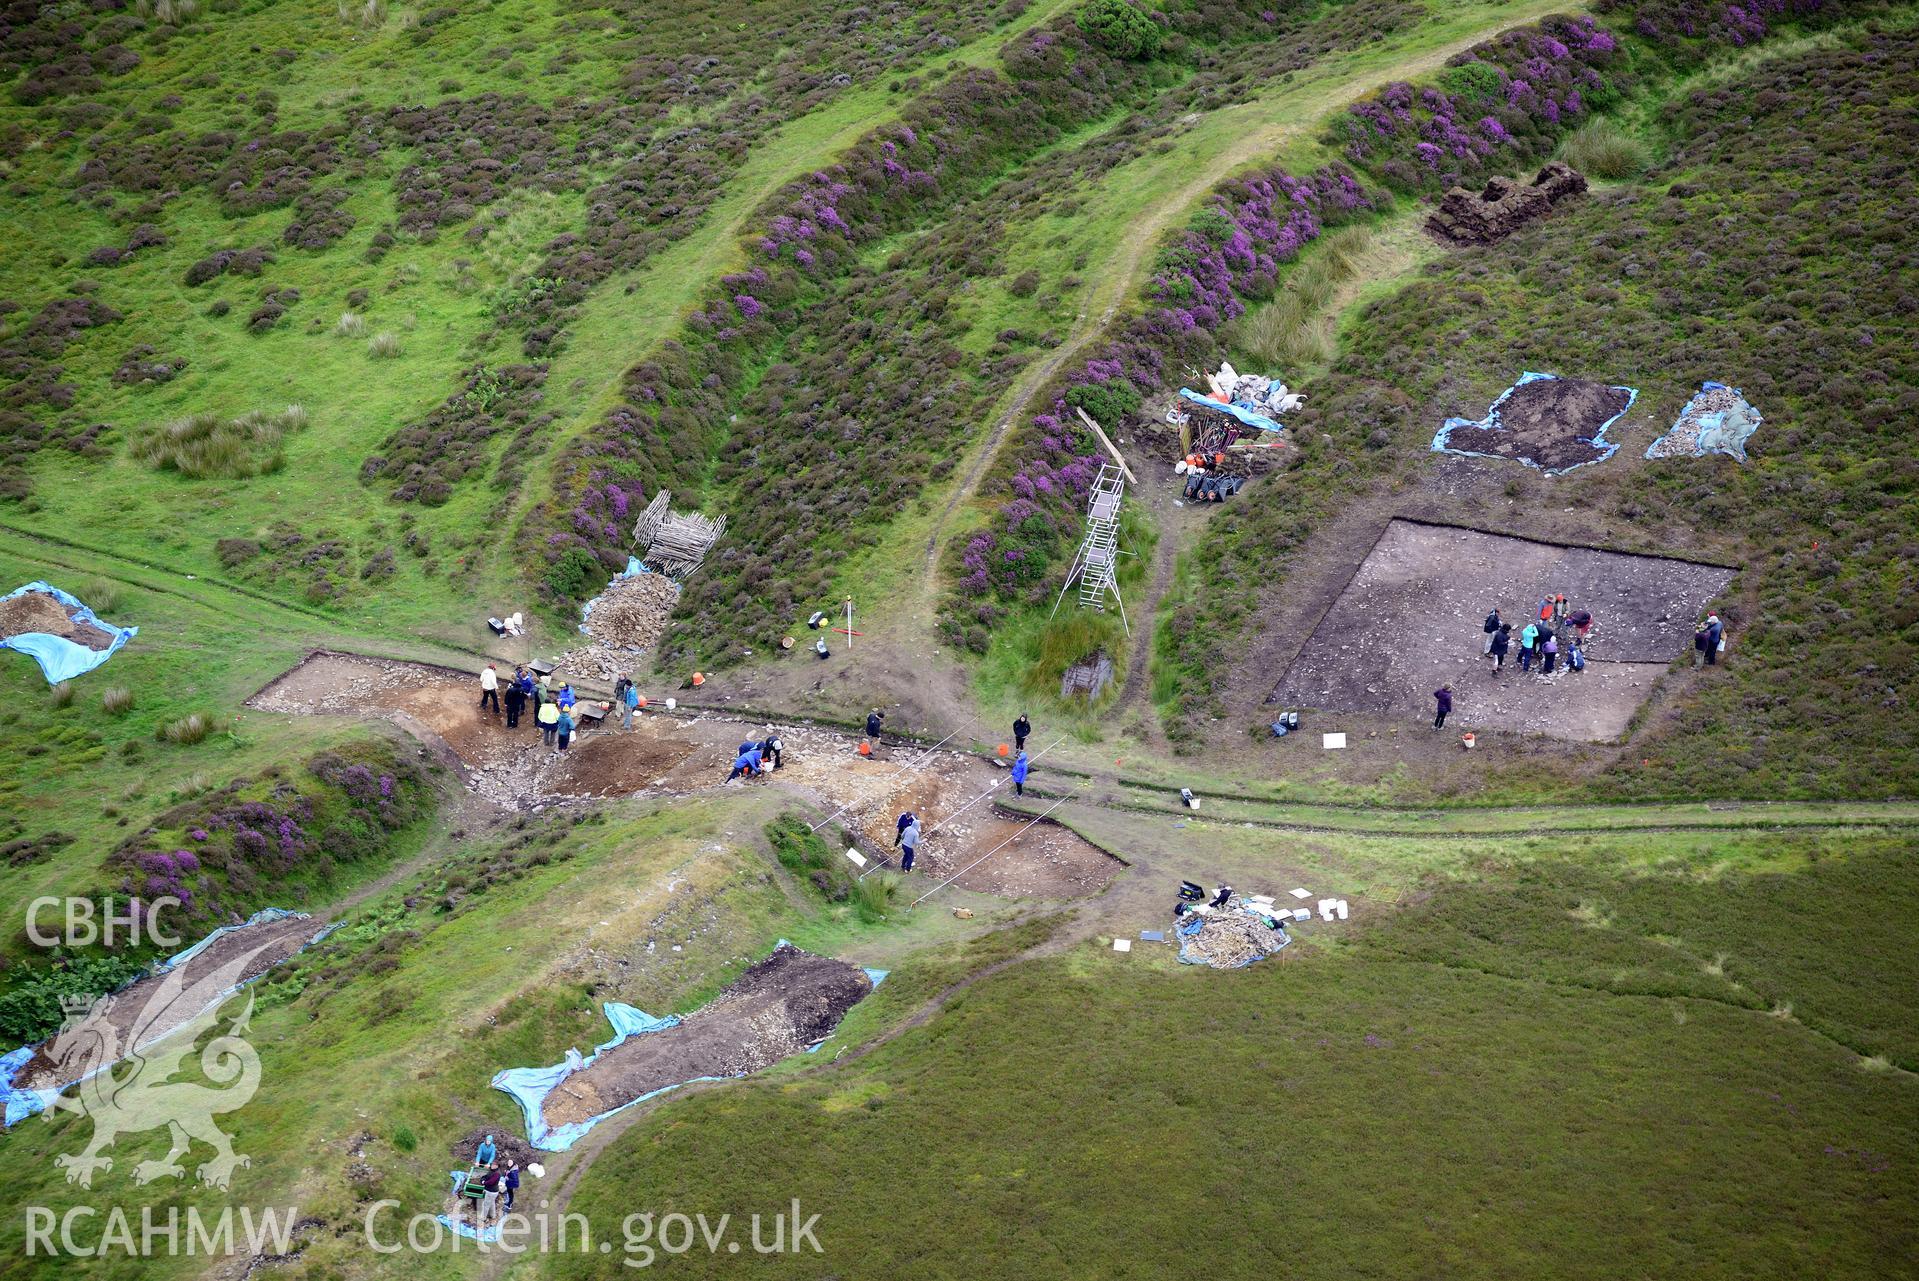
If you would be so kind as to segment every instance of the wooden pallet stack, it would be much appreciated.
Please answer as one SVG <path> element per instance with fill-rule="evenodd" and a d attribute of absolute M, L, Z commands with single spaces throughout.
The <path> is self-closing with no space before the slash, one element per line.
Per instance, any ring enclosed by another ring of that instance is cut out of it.
<path fill-rule="evenodd" d="M 638 518 L 633 531 L 633 544 L 638 549 L 641 560 L 654 570 L 680 582 L 698 569 L 707 554 L 723 535 L 727 524 L 725 515 L 713 520 L 698 512 L 675 512 L 670 509 L 670 492 L 661 490 Z"/>

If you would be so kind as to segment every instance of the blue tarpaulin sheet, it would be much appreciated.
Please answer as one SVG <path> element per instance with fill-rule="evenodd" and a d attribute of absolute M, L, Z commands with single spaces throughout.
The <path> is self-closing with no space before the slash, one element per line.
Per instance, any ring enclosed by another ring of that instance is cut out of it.
<path fill-rule="evenodd" d="M 1651 459 L 1674 457 L 1700 457 L 1715 452 L 1727 455 L 1742 463 L 1746 462 L 1745 442 L 1763 422 L 1762 416 L 1744 397 L 1740 390 L 1715 381 L 1705 381 L 1675 421 L 1671 429 L 1648 446 L 1644 457 Z"/>
<path fill-rule="evenodd" d="M 1175 933 L 1180 941 L 1178 958 L 1180 962 L 1190 964 L 1214 964 L 1195 953 L 1191 953 L 1188 944 L 1200 932 L 1211 917 L 1189 914 L 1175 926 Z M 1218 968 L 1242 968 L 1262 959 L 1262 955 L 1250 957 L 1231 966 L 1214 966 Z M 1282 949 L 1290 943 L 1290 936 L 1280 931 L 1280 944 L 1265 956 Z"/>
<path fill-rule="evenodd" d="M 1224 403 L 1191 389 L 1182 388 L 1179 393 L 1182 398 L 1212 410 L 1228 414 L 1246 426 L 1265 431 L 1279 432 L 1284 430 L 1281 424 L 1270 418 L 1235 404 Z"/>
<path fill-rule="evenodd" d="M 10 1128 L 19 1121 L 42 1111 L 64 1090 L 94 1074 L 90 1073 L 50 1089 L 16 1089 L 13 1084 L 15 1076 L 33 1056 L 40 1042 L 17 1049 L 0 1058 L 0 1104 L 5 1109 L 0 1114 L 0 1128 Z M 144 977 L 164 973 L 191 960 L 218 939 L 248 927 L 293 918 L 305 919 L 307 914 L 284 909 L 268 908 L 256 912 L 243 924 L 219 927 L 193 945 L 157 964 Z M 329 926 L 317 931 L 305 946 L 317 942 L 338 926 Z M 222 999 L 248 984 L 242 983 L 219 993 L 217 999 Z"/>
<path fill-rule="evenodd" d="M 607 1002 L 602 1009 L 615 1035 L 576 1064 L 565 1062 L 548 1067 L 507 1069 L 497 1073 L 489 1084 L 513 1098 L 520 1105 L 530 1143 L 543 1151 L 566 1151 L 596 1125 L 627 1108 L 695 1081 L 727 1079 L 722 1077 L 702 1076 L 656 1089 L 596 1116 L 558 1127 L 547 1127 L 543 1117 L 544 1099 L 568 1076 L 593 1064 L 599 1056 L 635 1036 L 661 1031 L 679 1025 L 679 1016 L 655 1017 L 625 1003 Z M 865 967 L 864 971 L 875 988 L 885 979 L 888 971 Z M 778 946 L 789 945 L 783 938 Z M 820 1048 L 814 1044 L 807 1052 Z"/>
<path fill-rule="evenodd" d="M 104 663 L 138 631 L 138 627 L 120 628 L 102 621 L 77 598 L 43 581 L 35 581 L 13 591 L 0 600 L 9 600 L 33 591 L 50 595 L 69 609 L 73 620 L 88 623 L 113 637 L 111 643 L 105 650 L 95 650 L 79 643 L 46 633 L 19 633 L 0 639 L 0 648 L 10 648 L 29 655 L 39 663 L 49 684 L 55 684 L 83 674 Z"/>
<path fill-rule="evenodd" d="M 1551 475 L 1560 475 L 1576 468 L 1609 459 L 1618 449 L 1618 445 L 1605 439 L 1606 431 L 1630 410 L 1638 394 L 1635 388 L 1617 386 L 1612 389 L 1627 392 L 1627 403 L 1619 412 L 1606 420 L 1588 437 L 1577 437 L 1599 450 L 1593 457 L 1564 468 L 1548 468 L 1529 458 L 1450 447 L 1448 440 L 1454 431 L 1461 428 L 1473 428 L 1488 431 L 1505 430 L 1501 415 L 1501 406 L 1518 388 L 1534 382 L 1559 380 L 1557 375 L 1527 371 L 1492 403 L 1486 416 L 1477 420 L 1454 417 L 1445 420 L 1433 439 L 1432 451 L 1468 457 L 1484 457 L 1518 462 Z"/>

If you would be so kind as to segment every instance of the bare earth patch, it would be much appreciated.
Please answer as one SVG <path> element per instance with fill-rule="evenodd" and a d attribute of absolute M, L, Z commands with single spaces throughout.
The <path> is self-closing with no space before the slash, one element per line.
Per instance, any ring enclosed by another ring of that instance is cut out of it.
<path fill-rule="evenodd" d="M 871 981 L 859 967 L 784 944 L 726 988 L 719 997 L 670 1028 L 638 1035 L 601 1054 L 592 1065 L 563 1079 L 546 1097 L 542 1115 L 547 1126 L 555 1128 L 588 1120 L 656 1090 L 703 1077 L 737 1077 L 764 1068 L 827 1037 L 851 1007 L 873 990 Z"/>
<path fill-rule="evenodd" d="M 1007 772 L 964 752 L 923 752 L 911 745 L 882 744 L 871 760 L 856 755 L 857 736 L 825 728 L 752 722 L 711 712 L 668 714 L 654 708 L 641 713 L 632 732 L 621 730 L 616 719 L 576 735 L 569 752 L 557 754 L 542 745 L 529 712 L 512 731 L 493 712 L 480 710 L 477 673 L 321 651 L 272 682 L 247 702 L 254 710 L 290 714 L 387 716 L 440 739 L 466 769 L 468 786 L 484 798 L 512 808 L 634 795 L 686 795 L 726 788 L 773 786 L 792 792 L 822 818 L 844 807 L 835 821 L 855 833 L 871 855 L 890 850 L 898 812 L 911 809 L 929 830 L 914 873 L 940 880 L 963 871 L 958 887 L 1006 897 L 1072 898 L 1098 893 L 1116 874 L 1122 863 L 1055 822 L 1028 823 L 995 809 L 999 795 L 1012 793 Z M 742 741 L 763 739 L 776 728 L 785 745 L 783 768 L 758 781 L 724 784 Z"/>
<path fill-rule="evenodd" d="M 1274 689 L 1271 702 L 1431 721 L 1434 690 L 1450 682 L 1456 705 L 1447 729 L 1499 728 L 1586 741 L 1617 739 L 1670 661 L 1688 650 L 1695 622 L 1733 576 L 1731 569 L 1672 559 L 1566 547 L 1452 527 L 1392 521 Z M 1517 635 L 1544 595 L 1565 593 L 1572 610 L 1589 610 L 1596 618 L 1585 672 L 1526 677 L 1517 672 Z M 1495 606 L 1515 628 L 1514 647 L 1503 674 L 1495 677 L 1483 650 L 1482 619 Z"/>
<path fill-rule="evenodd" d="M 1489 410 L 1488 417 L 1477 422 L 1451 421 L 1434 445 L 1453 452 L 1528 462 L 1552 475 L 1610 457 L 1617 446 L 1603 440 L 1607 425 L 1631 406 L 1634 394 L 1629 389 L 1586 380 L 1530 375 L 1512 388 Z"/>

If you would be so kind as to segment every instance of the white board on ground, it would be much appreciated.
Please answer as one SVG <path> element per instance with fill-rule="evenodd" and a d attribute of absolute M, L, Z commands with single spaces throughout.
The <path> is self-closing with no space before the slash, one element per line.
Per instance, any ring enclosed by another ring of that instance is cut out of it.
<path fill-rule="evenodd" d="M 1120 952 L 1130 952 L 1132 948 L 1132 939 L 1123 937 L 1113 939 L 1113 950 Z"/>
<path fill-rule="evenodd" d="M 866 866 L 868 860 L 856 850 L 852 848 L 848 848 L 845 852 L 845 856 L 857 866 L 862 867 Z"/>
<path fill-rule="evenodd" d="M 1348 919 L 1349 915 L 1349 903 L 1342 899 L 1337 901 L 1335 909 L 1336 915 L 1338 919 L 1343 921 Z"/>
<path fill-rule="evenodd" d="M 1328 750 L 1344 749 L 1347 745 L 1347 735 L 1343 732 L 1328 732 L 1323 734 L 1322 739 L 1323 749 Z"/>
<path fill-rule="evenodd" d="M 1292 889 L 1289 893 L 1296 899 L 1303 900 L 1311 897 L 1310 892 L 1302 887 Z"/>
<path fill-rule="evenodd" d="M 1292 915 L 1296 921 L 1305 921 L 1311 919 L 1311 910 L 1304 908 L 1298 908 L 1293 911 Z"/>

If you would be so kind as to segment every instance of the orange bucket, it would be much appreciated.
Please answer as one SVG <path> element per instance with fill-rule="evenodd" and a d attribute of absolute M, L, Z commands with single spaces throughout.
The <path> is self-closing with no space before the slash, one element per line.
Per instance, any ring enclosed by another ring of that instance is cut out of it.
<path fill-rule="evenodd" d="M 1002 758 L 1007 757 L 1010 753 L 1010 749 L 1007 744 L 1001 743 L 997 747 L 997 755 Z"/>
<path fill-rule="evenodd" d="M 1471 732 L 1462 735 L 1461 742 L 1463 748 L 1469 750 L 1475 748 L 1476 744 L 1476 736 Z"/>
<path fill-rule="evenodd" d="M 703 685 L 705 680 L 703 673 L 696 671 L 692 676 L 691 682 L 694 687 L 698 687 Z"/>
<path fill-rule="evenodd" d="M 869 741 L 862 739 L 857 749 L 859 755 L 863 757 L 870 757 L 872 753 L 872 749 Z"/>
<path fill-rule="evenodd" d="M 643 696 L 638 699 L 637 706 L 640 709 L 647 708 L 649 701 Z"/>

